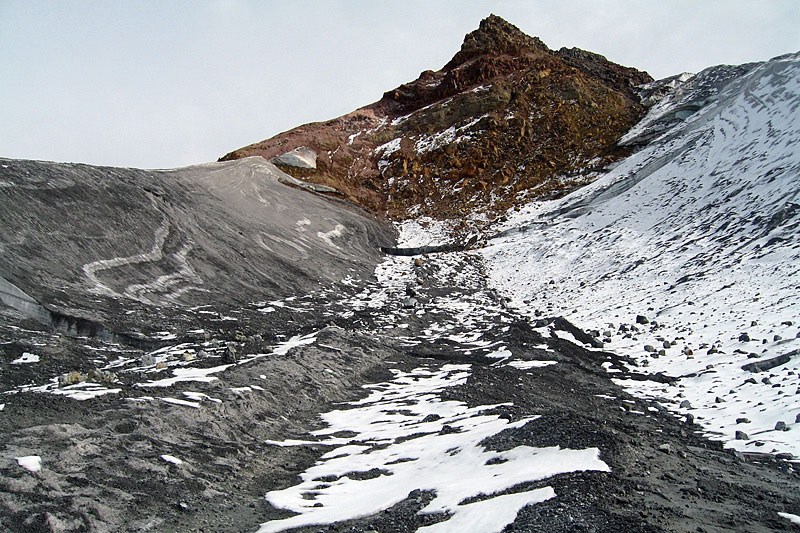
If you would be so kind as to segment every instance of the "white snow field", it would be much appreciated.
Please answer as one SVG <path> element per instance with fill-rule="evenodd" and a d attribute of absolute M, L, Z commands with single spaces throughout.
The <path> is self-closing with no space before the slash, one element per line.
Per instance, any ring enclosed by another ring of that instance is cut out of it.
<path fill-rule="evenodd" d="M 759 64 L 713 67 L 691 77 L 685 75 L 661 82 L 662 91 L 668 91 L 624 140 L 633 144 L 649 143 L 587 186 L 559 200 L 531 203 L 518 212 L 510 212 L 500 234 L 490 240 L 483 251 L 492 285 L 511 298 L 513 305 L 525 314 L 562 315 L 580 327 L 597 330 L 609 350 L 633 358 L 632 371 L 680 377 L 673 384 L 619 379 L 630 392 L 657 399 L 675 413 L 691 414 L 709 435 L 742 452 L 787 452 L 800 457 L 800 202 L 800 54 L 790 54 Z M 756 372 L 743 369 L 745 364 L 781 357 Z M 636 324 L 637 314 L 650 319 L 648 324 Z"/>

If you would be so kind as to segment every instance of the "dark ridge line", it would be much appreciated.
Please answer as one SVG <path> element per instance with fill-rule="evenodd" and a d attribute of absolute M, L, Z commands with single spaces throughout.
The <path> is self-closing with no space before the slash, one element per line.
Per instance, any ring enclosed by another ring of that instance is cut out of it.
<path fill-rule="evenodd" d="M 380 247 L 380 251 L 388 255 L 401 256 L 411 256 L 422 255 L 431 253 L 444 252 L 462 251 L 466 250 L 468 246 L 463 244 L 446 244 L 442 245 L 437 245 L 417 247 L 408 247 L 404 248 L 394 247 Z"/>

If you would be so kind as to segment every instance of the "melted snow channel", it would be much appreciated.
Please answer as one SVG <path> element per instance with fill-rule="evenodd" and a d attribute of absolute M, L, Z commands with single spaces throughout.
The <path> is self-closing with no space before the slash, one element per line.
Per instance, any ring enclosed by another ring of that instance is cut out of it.
<path fill-rule="evenodd" d="M 498 531 L 514 520 L 521 507 L 555 497 L 551 487 L 501 496 L 491 496 L 521 483 L 544 479 L 557 474 L 581 470 L 610 470 L 599 458 L 599 449 L 573 450 L 520 446 L 504 452 L 487 451 L 479 443 L 505 429 L 521 427 L 536 416 L 511 423 L 490 412 L 497 404 L 470 408 L 462 402 L 441 400 L 440 394 L 444 389 L 466 383 L 471 365 L 446 365 L 438 369 L 418 368 L 409 373 L 394 370 L 395 380 L 368 386 L 373 391 L 366 399 L 352 403 L 352 408 L 333 411 L 321 416 L 329 427 L 314 433 L 319 444 L 335 446 L 312 467 L 301 475 L 302 483 L 282 490 L 269 492 L 265 497 L 273 506 L 300 513 L 292 517 L 263 524 L 258 533 L 276 532 L 303 526 L 326 524 L 372 515 L 401 502 L 413 490 L 434 491 L 437 496 L 420 512 L 448 514 L 447 519 L 419 531 Z M 339 438 L 332 436 L 343 431 L 356 432 L 355 438 Z M 484 495 L 480 501 L 461 505 L 465 498 Z M 292 445 L 299 441 L 286 441 L 275 445 Z M 365 471 L 378 476 L 355 475 Z M 492 506 L 491 513 L 485 511 L 486 504 Z"/>

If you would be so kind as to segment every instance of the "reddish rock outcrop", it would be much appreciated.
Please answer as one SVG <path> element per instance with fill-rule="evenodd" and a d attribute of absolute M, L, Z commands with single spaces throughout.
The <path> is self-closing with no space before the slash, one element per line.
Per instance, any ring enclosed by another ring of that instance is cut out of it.
<path fill-rule="evenodd" d="M 223 160 L 256 155 L 272 158 L 304 145 L 318 153 L 316 170 L 286 168 L 293 176 L 337 188 L 345 197 L 377 213 L 400 219 L 414 213 L 446 218 L 475 210 L 499 211 L 531 197 L 558 196 L 591 179 L 592 172 L 625 154 L 615 143 L 640 118 L 644 110 L 632 88 L 653 79 L 645 73 L 610 62 L 602 56 L 574 48 L 552 51 L 536 37 L 530 37 L 494 14 L 481 22 L 480 27 L 466 36 L 460 51 L 440 71 L 423 71 L 418 79 L 385 93 L 380 101 L 328 122 L 308 124 L 227 154 Z"/>

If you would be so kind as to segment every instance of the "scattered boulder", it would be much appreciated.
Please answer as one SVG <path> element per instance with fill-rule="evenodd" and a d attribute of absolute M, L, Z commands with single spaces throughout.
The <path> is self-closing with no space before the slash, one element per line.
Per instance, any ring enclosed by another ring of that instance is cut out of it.
<path fill-rule="evenodd" d="M 775 425 L 774 429 L 776 430 L 774 431 L 788 431 L 789 428 L 788 428 L 787 424 L 783 421 L 778 421 Z"/>
<path fill-rule="evenodd" d="M 644 325 L 649 323 L 649 319 L 646 316 L 642 315 L 637 315 L 636 318 L 636 323 Z"/>
<path fill-rule="evenodd" d="M 663 348 L 667 349 L 671 347 L 672 345 L 673 344 L 668 341 L 664 340 L 662 344 Z"/>
<path fill-rule="evenodd" d="M 737 424 L 744 423 L 750 423 L 750 421 L 749 419 L 745 417 L 740 417 L 742 418 L 737 418 L 736 421 Z"/>
<path fill-rule="evenodd" d="M 411 309 L 415 308 L 418 304 L 419 303 L 417 299 L 413 297 L 409 297 L 404 300 L 402 306 L 403 304 L 403 308 L 407 309 Z"/>
<path fill-rule="evenodd" d="M 275 164 L 306 169 L 316 169 L 317 155 L 313 150 L 305 146 L 300 146 L 290 151 L 273 158 L 271 161 Z"/>
<path fill-rule="evenodd" d="M 665 443 L 658 446 L 658 450 L 668 454 L 670 454 L 672 450 L 671 446 L 669 443 Z"/>
<path fill-rule="evenodd" d="M 748 333 L 744 332 L 739 335 L 738 340 L 741 342 L 749 342 L 751 339 Z"/>
<path fill-rule="evenodd" d="M 798 350 L 768 359 L 747 364 L 742 366 L 742 369 L 751 372 L 762 372 L 787 363 L 793 355 L 797 354 Z"/>
<path fill-rule="evenodd" d="M 749 437 L 745 432 L 738 430 L 735 433 L 735 440 L 747 440 L 750 438 Z"/>
<path fill-rule="evenodd" d="M 237 353 L 236 344 L 233 342 L 227 342 L 226 349 L 224 353 L 223 358 L 226 363 L 236 363 L 237 359 Z"/>
<path fill-rule="evenodd" d="M 654 347 L 653 346 L 648 344 L 649 345 L 644 345 L 644 350 L 647 352 L 651 353 L 656 351 Z"/>
<path fill-rule="evenodd" d="M 58 377 L 59 386 L 66 386 L 73 385 L 87 381 L 88 376 L 77 371 L 71 371 L 73 372 L 66 373 Z"/>
<path fill-rule="evenodd" d="M 98 383 L 102 383 L 113 382 L 117 380 L 117 376 L 114 372 L 106 371 L 99 369 L 92 369 L 86 377 L 86 380 L 90 380 Z"/>
<path fill-rule="evenodd" d="M 689 401 L 687 400 L 683 400 L 680 404 L 679 406 L 680 408 L 691 409 L 692 407 Z"/>

